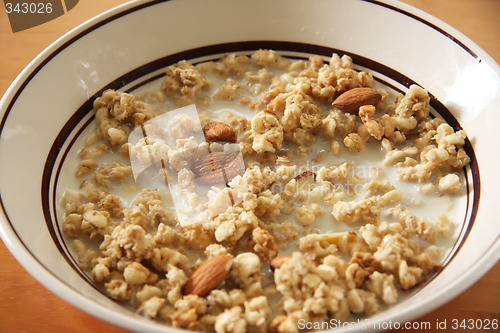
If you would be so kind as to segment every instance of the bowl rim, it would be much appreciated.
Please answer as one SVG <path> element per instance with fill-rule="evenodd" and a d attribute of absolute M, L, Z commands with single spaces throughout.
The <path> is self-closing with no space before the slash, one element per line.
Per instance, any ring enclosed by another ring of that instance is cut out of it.
<path fill-rule="evenodd" d="M 19 239 L 10 225 L 0 193 L 0 235 L 5 245 L 17 260 L 36 280 L 65 301 L 99 319 L 127 329 L 142 329 L 146 327 L 152 331 L 162 330 L 158 325 L 144 320 L 139 323 L 135 317 L 119 314 L 83 296 L 64 283 L 55 275 L 50 272 Z M 27 65 L 8 88 L 0 101 L 0 108 L 2 112 L 0 127 L 0 133 L 8 116 L 8 112 L 15 102 L 20 93 L 41 68 L 60 52 L 77 40 L 89 33 L 114 20 L 137 10 L 171 0 L 132 0 L 104 12 L 88 20 L 69 31 L 48 46 Z M 395 0 L 357 0 L 382 6 L 408 16 L 434 29 L 460 46 L 479 62 L 485 61 L 496 74 L 500 76 L 500 67 L 497 62 L 472 40 L 456 29 L 446 23 L 423 11 L 405 3 Z M 397 321 L 401 322 L 414 320 L 444 304 L 464 291 L 477 281 L 500 260 L 500 234 L 480 259 L 473 264 L 468 272 L 451 283 L 454 287 L 452 293 L 442 294 L 426 307 L 420 306 L 413 306 L 398 315 Z M 171 327 L 167 328 L 173 331 L 185 332 Z"/>

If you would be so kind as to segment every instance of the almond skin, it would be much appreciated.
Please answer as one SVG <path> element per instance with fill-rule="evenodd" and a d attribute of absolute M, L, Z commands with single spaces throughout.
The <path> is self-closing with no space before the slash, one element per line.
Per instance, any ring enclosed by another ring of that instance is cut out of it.
<path fill-rule="evenodd" d="M 315 180 L 317 174 L 311 171 L 305 171 L 295 177 L 294 179 L 298 181 L 299 180 L 303 178 L 312 177 L 310 176 L 314 177 Z"/>
<path fill-rule="evenodd" d="M 208 122 L 203 128 L 204 135 L 207 141 L 217 142 L 221 142 L 236 143 L 237 139 L 237 135 L 234 129 L 230 126 L 224 123 L 220 122 Z"/>
<path fill-rule="evenodd" d="M 189 278 L 184 288 L 184 294 L 187 295 L 191 294 L 203 297 L 207 295 L 221 283 L 226 279 L 231 269 L 234 258 L 232 255 L 218 255 L 207 260 L 198 267 Z"/>
<path fill-rule="evenodd" d="M 281 267 L 285 261 L 291 258 L 291 256 L 278 256 L 280 257 L 276 257 L 270 261 L 270 265 L 273 270 L 277 269 Z"/>
<path fill-rule="evenodd" d="M 211 185 L 215 184 L 226 183 L 230 181 L 242 172 L 241 158 L 239 157 L 239 153 L 225 152 L 214 152 L 201 157 L 192 167 L 191 170 L 194 173 L 196 182 L 201 185 Z"/>
<path fill-rule="evenodd" d="M 344 112 L 351 113 L 357 113 L 360 107 L 366 105 L 377 105 L 381 101 L 382 97 L 380 93 L 373 89 L 364 87 L 366 88 L 354 88 L 347 91 L 342 94 L 335 99 L 332 105 L 338 109 Z"/>

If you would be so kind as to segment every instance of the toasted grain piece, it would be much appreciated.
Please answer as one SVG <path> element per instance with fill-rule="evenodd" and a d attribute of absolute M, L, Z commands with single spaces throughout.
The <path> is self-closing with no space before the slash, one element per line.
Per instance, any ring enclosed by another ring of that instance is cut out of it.
<path fill-rule="evenodd" d="M 235 130 L 230 126 L 224 123 L 215 121 L 216 122 L 210 122 L 206 124 L 203 128 L 204 135 L 207 141 L 219 142 L 223 142 L 236 143 L 237 139 L 237 134 Z"/>

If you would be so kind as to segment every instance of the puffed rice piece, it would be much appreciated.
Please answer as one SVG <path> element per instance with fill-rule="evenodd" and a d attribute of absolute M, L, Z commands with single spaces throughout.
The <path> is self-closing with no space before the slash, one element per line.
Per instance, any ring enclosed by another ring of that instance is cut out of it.
<path fill-rule="evenodd" d="M 264 277 L 263 273 L 261 270 L 261 262 L 259 257 L 255 254 L 251 252 L 245 252 L 236 256 L 233 262 L 233 265 L 230 274 L 231 279 L 239 286 L 243 289 L 248 297 L 257 296 L 262 292 L 262 285 Z"/>
<path fill-rule="evenodd" d="M 350 152 L 354 153 L 358 153 L 363 152 L 366 148 L 365 141 L 361 138 L 359 134 L 355 133 L 350 133 L 346 137 L 345 136 L 343 141 L 344 145 Z"/>
<path fill-rule="evenodd" d="M 439 190 L 443 192 L 455 193 L 460 191 L 460 190 L 462 186 L 459 176 L 455 174 L 449 174 L 439 179 Z"/>
<path fill-rule="evenodd" d="M 247 322 L 243 314 L 243 310 L 240 306 L 236 306 L 226 310 L 222 313 L 218 315 L 215 323 L 215 331 L 218 333 L 242 333 L 247 331 Z"/>
<path fill-rule="evenodd" d="M 161 297 L 155 296 L 152 297 L 141 304 L 138 309 L 138 312 L 151 319 L 156 317 L 159 312 L 163 306 L 165 302 L 165 299 Z"/>
<path fill-rule="evenodd" d="M 271 313 L 271 309 L 268 303 L 268 300 L 266 296 L 259 296 L 250 299 L 244 303 L 245 313 L 245 318 L 249 327 L 249 331 L 261 332 L 265 332 L 268 318 Z"/>
<path fill-rule="evenodd" d="M 214 224 L 218 226 L 215 231 L 215 237 L 218 242 L 226 241 L 235 242 L 239 240 L 244 234 L 248 230 L 255 228 L 259 223 L 258 217 L 251 211 L 243 210 L 241 207 L 231 206 L 223 213 L 219 215 L 214 219 Z"/>
<path fill-rule="evenodd" d="M 199 319 L 206 313 L 207 309 L 207 301 L 203 298 L 196 295 L 187 295 L 175 302 L 175 312 L 173 315 L 172 322 L 175 328 L 176 327 L 184 328 L 192 330 L 195 329 L 199 326 Z"/>
<path fill-rule="evenodd" d="M 373 292 L 387 305 L 391 305 L 396 303 L 398 299 L 398 292 L 395 286 L 394 281 L 394 275 L 390 275 L 376 271 L 369 276 L 369 278 L 367 281 L 367 288 Z"/>

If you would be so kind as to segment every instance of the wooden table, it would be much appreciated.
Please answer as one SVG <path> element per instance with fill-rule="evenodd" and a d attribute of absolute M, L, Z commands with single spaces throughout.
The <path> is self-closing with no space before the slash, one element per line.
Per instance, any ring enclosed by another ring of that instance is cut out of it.
<path fill-rule="evenodd" d="M 0 332 L 63 332 L 70 331 L 74 333 L 105 332 L 124 332 L 123 330 L 96 319 L 68 304 L 43 287 L 21 267 L 6 248 L 0 241 Z M 104 11 L 124 2 L 119 0 L 82 0 L 68 13 L 50 22 L 15 34 L 11 32 L 7 17 L 2 5 L 0 5 L 0 96 L 4 93 L 10 84 L 20 72 L 37 54 L 63 34 L 84 21 Z M 405 0 L 404 2 L 413 5 L 439 18 L 458 29 L 473 40 L 500 63 L 500 0 Z M 500 262 L 468 290 L 447 304 L 416 321 L 420 322 L 427 321 L 433 323 L 447 319 L 449 328 L 438 332 L 465 332 L 465 330 L 451 330 L 450 323 L 452 319 L 500 319 Z"/>

